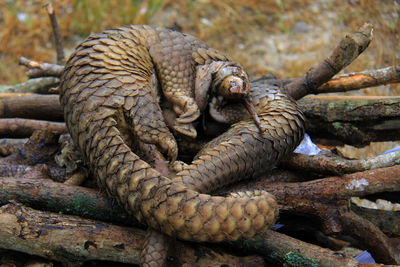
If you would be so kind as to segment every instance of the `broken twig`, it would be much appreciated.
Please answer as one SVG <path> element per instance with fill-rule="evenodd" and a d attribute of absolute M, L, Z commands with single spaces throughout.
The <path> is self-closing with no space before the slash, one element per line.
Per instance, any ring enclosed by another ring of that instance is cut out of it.
<path fill-rule="evenodd" d="M 64 66 L 55 64 L 47 63 L 40 63 L 36 61 L 28 59 L 24 57 L 20 57 L 19 64 L 27 67 L 28 69 L 28 77 L 30 78 L 34 78 L 48 76 L 60 77 L 62 72 L 64 68 Z"/>
<path fill-rule="evenodd" d="M 289 95 L 296 99 L 299 99 L 308 94 L 315 93 L 316 89 L 324 83 L 328 81 L 341 70 L 357 58 L 368 46 L 372 38 L 373 28 L 371 24 L 366 23 L 356 32 L 345 36 L 340 42 L 331 55 L 315 68 L 311 68 L 308 72 L 301 77 L 288 84 L 284 87 Z"/>
<path fill-rule="evenodd" d="M 65 59 L 62 42 L 60 29 L 59 29 L 56 16 L 55 11 L 51 3 L 47 3 L 49 4 L 46 4 L 46 9 L 50 19 L 55 39 L 56 50 L 57 54 L 57 64 L 62 65 L 64 64 Z"/>

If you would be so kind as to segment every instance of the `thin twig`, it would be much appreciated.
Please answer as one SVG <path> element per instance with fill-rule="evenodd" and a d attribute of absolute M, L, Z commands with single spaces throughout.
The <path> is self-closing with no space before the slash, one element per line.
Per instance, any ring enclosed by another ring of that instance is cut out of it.
<path fill-rule="evenodd" d="M 45 5 L 45 6 L 50 19 L 53 30 L 55 41 L 57 56 L 57 64 L 62 65 L 64 64 L 65 58 L 63 48 L 61 35 L 60 30 L 58 26 L 56 15 L 53 7 L 51 3 L 49 3 Z"/>
<path fill-rule="evenodd" d="M 10 86 L 4 86 L 0 87 L 1 92 L 8 92 L 29 93 L 47 93 L 46 90 L 57 85 L 59 82 L 59 78 L 55 77 L 42 77 L 38 78 L 30 79 L 28 81 Z"/>
<path fill-rule="evenodd" d="M 27 67 L 28 69 L 28 77 L 30 78 L 34 78 L 48 76 L 60 77 L 64 68 L 64 66 L 55 64 L 47 63 L 40 63 L 36 61 L 28 59 L 24 57 L 20 57 L 19 64 Z"/>

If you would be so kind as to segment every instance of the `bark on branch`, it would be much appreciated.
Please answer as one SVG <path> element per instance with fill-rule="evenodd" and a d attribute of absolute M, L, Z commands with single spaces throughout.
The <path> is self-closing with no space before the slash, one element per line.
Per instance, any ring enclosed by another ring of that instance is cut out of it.
<path fill-rule="evenodd" d="M 345 36 L 334 50 L 331 55 L 315 68 L 311 68 L 303 77 L 299 78 L 288 84 L 285 87 L 289 95 L 296 99 L 299 99 L 308 94 L 315 93 L 316 89 L 324 83 L 328 81 L 341 70 L 357 58 L 368 46 L 372 38 L 373 29 L 371 24 L 366 23 L 356 32 Z"/>
<path fill-rule="evenodd" d="M 29 95 L 20 97 L 0 99 L 0 118 L 21 118 L 38 119 L 56 121 L 63 121 L 63 113 L 61 107 L 59 103 L 59 99 L 58 95 Z"/>
<path fill-rule="evenodd" d="M 103 194 L 93 189 L 56 183 L 49 180 L 43 180 L 12 177 L 0 179 L 0 198 L 4 204 L 9 200 L 16 200 L 26 205 L 47 210 L 61 212 L 65 214 L 72 214 L 87 218 L 116 222 L 125 225 L 130 225 L 135 224 L 133 219 L 122 209 L 114 204 Z M 298 253 L 321 264 L 329 263 L 333 266 L 341 266 L 356 262 L 354 259 L 337 256 L 333 251 L 321 248 L 269 230 L 268 233 L 259 237 L 256 239 L 246 240 L 236 243 L 246 247 L 251 254 L 257 252 L 271 257 L 271 259 L 278 258 L 281 262 L 285 262 L 287 253 L 291 252 Z M 145 235 L 140 231 L 139 238 L 141 243 Z M 140 230 L 134 228 L 130 228 L 134 235 Z M 114 231 L 123 231 L 123 229 L 115 228 Z M 117 236 L 125 234 L 123 233 L 116 233 Z M 63 244 L 64 247 L 69 244 Z M 276 251 L 275 255 L 272 251 Z"/>
<path fill-rule="evenodd" d="M 24 57 L 20 57 L 19 64 L 27 67 L 28 69 L 28 77 L 30 78 L 34 78 L 48 76 L 60 77 L 64 67 L 63 65 L 60 65 L 48 63 L 40 63 L 36 61 L 28 59 Z"/>
<path fill-rule="evenodd" d="M 322 85 L 317 89 L 317 93 L 345 92 L 348 91 L 377 86 L 392 83 L 400 83 L 400 65 L 395 66 L 373 70 L 367 70 L 362 72 L 350 73 L 341 75 L 330 80 Z"/>
<path fill-rule="evenodd" d="M 47 130 L 47 131 L 59 134 L 66 133 L 68 132 L 65 123 L 61 122 L 55 122 L 35 120 L 14 118 L 10 119 L 0 119 L 0 137 L 28 137 L 32 135 L 34 131 L 39 130 Z"/>
<path fill-rule="evenodd" d="M 306 214 L 309 216 L 319 218 L 323 228 L 326 233 L 336 233 L 343 232 L 351 234 L 362 241 L 363 243 L 378 261 L 388 264 L 400 264 L 400 247 L 394 246 L 390 239 L 379 229 L 369 221 L 358 216 L 349 211 L 348 204 L 350 198 L 354 196 L 363 196 L 380 192 L 396 192 L 400 191 L 400 164 L 392 167 L 379 169 L 340 176 L 321 179 L 304 182 L 292 183 L 272 183 L 260 181 L 250 181 L 245 184 L 235 186 L 224 192 L 241 191 L 266 190 L 275 196 L 278 202 L 280 210 L 289 212 Z"/>
<path fill-rule="evenodd" d="M 307 118 L 307 132 L 315 138 L 333 139 L 340 142 L 357 146 L 363 146 L 368 144 L 373 141 L 386 141 L 399 140 L 400 122 L 400 97 L 364 97 L 360 98 L 354 97 L 326 97 L 322 98 L 305 98 L 298 101 L 304 112 Z"/>
<path fill-rule="evenodd" d="M 117 226 L 98 221 L 83 219 L 78 217 L 39 211 L 13 204 L 9 204 L 0 208 L 0 247 L 23 252 L 70 264 L 80 264 L 90 260 L 101 260 L 135 264 L 139 264 L 139 256 L 144 240 L 145 235 L 144 231 L 136 228 Z M 238 257 L 220 251 L 216 252 L 206 247 L 195 245 L 188 245 L 181 242 L 176 242 L 172 256 L 176 260 L 169 263 L 173 266 L 185 264 L 189 266 L 200 265 L 205 266 L 225 264 L 231 266 L 241 266 L 249 264 L 256 266 L 263 266 L 263 259 L 259 256 Z"/>

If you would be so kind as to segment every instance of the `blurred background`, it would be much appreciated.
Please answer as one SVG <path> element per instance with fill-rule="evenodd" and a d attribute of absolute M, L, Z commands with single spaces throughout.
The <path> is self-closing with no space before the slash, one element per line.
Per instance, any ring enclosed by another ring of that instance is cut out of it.
<path fill-rule="evenodd" d="M 244 65 L 251 77 L 272 73 L 279 78 L 298 77 L 327 57 L 343 36 L 348 32 L 354 31 L 365 22 L 374 24 L 374 40 L 366 51 L 352 64 L 342 72 L 352 72 L 385 67 L 398 64 L 400 60 L 400 1 L 386 0 L 349 0 L 345 1 L 333 0 L 323 0 L 319 1 L 303 0 L 286 1 L 280 0 L 143 0 L 60 0 L 51 2 L 55 9 L 67 56 L 71 53 L 75 46 L 91 33 L 128 24 L 150 24 L 173 28 L 196 36 L 215 48 L 229 55 Z M 50 1 L 36 1 L 0 0 L 0 85 L 18 83 L 27 80 L 24 67 L 18 66 L 18 60 L 21 55 L 38 61 L 56 62 L 52 29 L 44 5 Z M 346 93 L 356 95 L 400 95 L 400 85 L 383 86 Z"/>

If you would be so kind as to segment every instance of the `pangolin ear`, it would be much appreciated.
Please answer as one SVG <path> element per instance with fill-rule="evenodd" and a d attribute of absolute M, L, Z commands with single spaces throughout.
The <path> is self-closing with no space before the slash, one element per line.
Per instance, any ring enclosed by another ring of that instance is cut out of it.
<path fill-rule="evenodd" d="M 196 68 L 195 90 L 194 93 L 196 102 L 200 110 L 203 112 L 207 105 L 207 94 L 210 89 L 213 77 L 213 74 L 217 72 L 226 62 L 220 61 L 214 61 L 209 64 L 205 65 L 198 65 Z"/>

